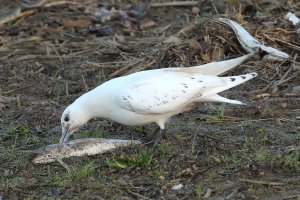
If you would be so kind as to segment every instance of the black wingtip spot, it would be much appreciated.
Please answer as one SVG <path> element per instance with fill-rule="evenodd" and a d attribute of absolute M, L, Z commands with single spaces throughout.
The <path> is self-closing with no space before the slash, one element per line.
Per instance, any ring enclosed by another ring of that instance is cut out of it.
<path fill-rule="evenodd" d="M 241 76 L 242 79 L 246 79 L 246 76 Z"/>
<path fill-rule="evenodd" d="M 252 77 L 255 77 L 256 75 L 256 73 L 254 73 L 253 72 Z"/>
<path fill-rule="evenodd" d="M 235 81 L 235 78 L 230 78 L 232 82 Z"/>

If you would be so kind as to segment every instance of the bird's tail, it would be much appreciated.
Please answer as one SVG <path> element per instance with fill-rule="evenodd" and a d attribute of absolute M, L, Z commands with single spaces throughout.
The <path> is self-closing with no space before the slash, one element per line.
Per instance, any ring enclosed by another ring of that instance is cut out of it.
<path fill-rule="evenodd" d="M 246 104 L 242 102 L 237 100 L 228 99 L 217 94 L 213 94 L 213 95 L 202 97 L 197 100 L 197 102 L 204 102 L 202 103 L 209 102 L 226 103 L 241 105 L 245 105 Z"/>
<path fill-rule="evenodd" d="M 243 75 L 236 76 L 224 77 L 219 77 L 223 79 L 224 83 L 222 86 L 210 88 L 207 92 L 206 90 L 205 96 L 206 96 L 219 93 L 220 92 L 224 91 L 231 88 L 241 84 L 257 76 L 257 73 L 253 72 L 255 73 L 251 73 Z"/>
<path fill-rule="evenodd" d="M 224 91 L 238 85 L 243 83 L 257 76 L 257 73 L 251 73 L 249 74 L 242 75 L 238 76 L 222 77 L 219 77 L 223 79 L 224 83 L 222 86 L 209 88 L 208 89 L 205 93 L 205 95 L 198 99 L 197 98 L 197 102 L 221 102 L 234 104 L 238 104 L 242 105 L 245 103 L 241 102 L 242 101 L 228 99 L 224 97 L 218 95 L 217 93 Z"/>

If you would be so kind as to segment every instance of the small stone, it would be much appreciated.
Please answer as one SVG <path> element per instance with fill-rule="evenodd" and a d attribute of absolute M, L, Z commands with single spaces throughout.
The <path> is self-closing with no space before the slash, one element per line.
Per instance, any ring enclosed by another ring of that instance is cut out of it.
<path fill-rule="evenodd" d="M 205 199 L 210 198 L 212 193 L 212 189 L 208 188 L 203 198 Z"/>
<path fill-rule="evenodd" d="M 287 103 L 283 102 L 285 103 L 281 103 L 281 105 L 284 109 L 285 108 L 288 106 Z"/>
<path fill-rule="evenodd" d="M 179 190 L 183 188 L 183 184 L 179 183 L 181 184 L 174 185 L 172 188 L 172 190 Z"/>

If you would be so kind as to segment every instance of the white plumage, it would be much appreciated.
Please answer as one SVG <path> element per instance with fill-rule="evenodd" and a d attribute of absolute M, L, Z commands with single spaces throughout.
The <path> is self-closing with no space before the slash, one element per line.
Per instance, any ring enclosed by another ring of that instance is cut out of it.
<path fill-rule="evenodd" d="M 232 100 L 219 96 L 217 93 L 228 89 L 254 78 L 258 74 L 254 73 L 239 76 L 223 77 L 216 76 L 238 65 L 250 56 L 250 54 L 238 58 L 220 62 L 216 62 L 200 66 L 184 68 L 165 68 L 138 72 L 133 74 L 113 79 L 106 82 L 78 98 L 74 103 L 67 107 L 62 116 L 61 120 L 63 133 L 60 142 L 66 142 L 70 134 L 91 119 L 97 117 L 101 117 L 115 121 L 125 125 L 140 125 L 153 122 L 157 123 L 160 128 L 164 129 L 165 123 L 169 118 L 177 114 L 191 109 L 193 106 L 202 102 L 222 102 L 236 104 L 244 104 L 236 100 Z"/>

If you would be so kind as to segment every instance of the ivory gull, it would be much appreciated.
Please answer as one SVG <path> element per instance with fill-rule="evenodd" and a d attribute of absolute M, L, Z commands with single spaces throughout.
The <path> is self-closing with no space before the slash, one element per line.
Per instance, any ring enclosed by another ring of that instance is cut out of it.
<path fill-rule="evenodd" d="M 252 54 L 249 54 L 241 57 L 225 61 L 211 63 L 199 66 L 182 68 L 164 68 L 137 72 L 129 75 L 112 79 L 102 84 L 78 98 L 70 105 L 66 108 L 61 117 L 62 133 L 60 143 L 64 143 L 68 141 L 70 135 L 91 119 L 98 117 L 104 118 L 126 125 L 141 125 L 154 122 L 158 125 L 161 131 L 165 129 L 165 122 L 174 115 L 187 111 L 199 103 L 206 102 L 222 102 L 234 104 L 244 104 L 240 101 L 227 99 L 216 94 L 243 83 L 257 76 L 256 72 L 239 76 L 221 77 L 216 76 L 229 70 L 245 61 Z"/>

